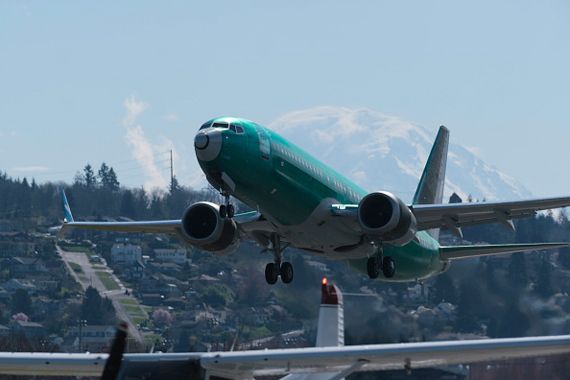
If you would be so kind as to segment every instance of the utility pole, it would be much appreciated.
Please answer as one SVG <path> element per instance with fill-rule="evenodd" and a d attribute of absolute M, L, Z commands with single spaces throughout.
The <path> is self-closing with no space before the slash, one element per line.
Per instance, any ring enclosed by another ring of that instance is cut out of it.
<path fill-rule="evenodd" d="M 87 325 L 87 320 L 80 319 L 79 322 L 79 329 L 78 327 L 79 333 L 79 338 L 78 336 L 79 342 L 79 351 L 81 354 L 82 350 L 83 332 L 83 327 Z"/>
<path fill-rule="evenodd" d="M 172 193 L 174 190 L 174 182 L 173 165 L 173 152 L 171 148 L 170 153 L 170 165 L 171 183 L 170 192 Z"/>

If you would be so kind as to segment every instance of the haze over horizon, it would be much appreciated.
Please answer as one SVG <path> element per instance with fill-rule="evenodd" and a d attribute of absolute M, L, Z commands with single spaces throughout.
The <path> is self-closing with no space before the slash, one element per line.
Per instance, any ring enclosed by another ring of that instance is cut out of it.
<path fill-rule="evenodd" d="M 394 116 L 434 132 L 441 123 L 451 129 L 451 142 L 465 147 L 520 182 L 537 197 L 570 194 L 570 178 L 564 175 L 567 143 L 570 139 L 570 117 L 565 109 L 570 102 L 570 5 L 560 0 L 547 3 L 520 2 L 460 4 L 449 1 L 427 4 L 417 1 L 413 7 L 386 2 L 363 2 L 357 5 L 325 2 L 272 4 L 257 1 L 244 8 L 230 2 L 204 4 L 135 2 L 115 3 L 45 3 L 30 1 L 8 1 L 0 3 L 0 146 L 1 170 L 15 177 L 72 181 L 74 174 L 88 162 L 97 167 L 104 161 L 115 168 L 122 184 L 130 186 L 162 184 L 168 177 L 168 150 L 174 149 L 177 175 L 182 184 L 196 186 L 196 165 L 192 142 L 199 124 L 218 115 L 235 115 L 268 125 L 292 112 L 323 106 L 358 108 L 362 107 Z"/>

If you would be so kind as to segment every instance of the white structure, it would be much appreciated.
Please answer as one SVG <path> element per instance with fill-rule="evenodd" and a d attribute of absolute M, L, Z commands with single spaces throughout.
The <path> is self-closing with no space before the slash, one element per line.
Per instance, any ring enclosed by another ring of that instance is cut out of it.
<path fill-rule="evenodd" d="M 166 262 L 171 262 L 179 264 L 184 264 L 188 260 L 187 258 L 186 249 L 181 248 L 177 249 L 154 249 L 155 257 L 155 261 Z"/>
<path fill-rule="evenodd" d="M 322 281 L 321 298 L 321 303 L 319 311 L 318 327 L 317 334 L 316 347 L 344 346 L 344 314 L 343 297 L 339 288 L 333 284 L 329 284 L 325 277 Z"/>
<path fill-rule="evenodd" d="M 140 246 L 136 245 L 129 244 L 117 243 L 112 246 L 111 251 L 111 258 L 113 263 L 118 264 L 132 264 L 138 261 L 141 262 L 142 260 L 142 250 Z"/>

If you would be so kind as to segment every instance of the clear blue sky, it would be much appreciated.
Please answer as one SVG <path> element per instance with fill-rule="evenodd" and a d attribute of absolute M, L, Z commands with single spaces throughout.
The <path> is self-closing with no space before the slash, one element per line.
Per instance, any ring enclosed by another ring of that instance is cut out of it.
<path fill-rule="evenodd" d="M 70 180 L 87 161 L 98 166 L 103 160 L 116 167 L 121 181 L 132 186 L 146 182 L 150 173 L 143 171 L 131 152 L 136 143 L 128 140 L 128 131 L 140 126 L 131 137 L 152 147 L 155 162 L 168 158 L 162 153 L 174 145 L 182 183 L 191 183 L 194 158 L 192 139 L 201 122 L 218 115 L 242 116 L 266 124 L 287 112 L 321 105 L 364 106 L 432 128 L 444 123 L 451 129 L 454 142 L 477 148 L 484 159 L 522 182 L 537 195 L 570 194 L 570 172 L 567 167 L 570 136 L 570 3 L 566 1 L 480 1 L 471 3 L 452 1 L 291 1 L 199 2 L 177 1 L 0 1 L 0 168 L 13 176 L 34 176 L 40 181 L 57 179 Z M 129 99 L 144 110 L 132 124 L 125 120 L 125 101 Z M 156 168 L 164 171 L 165 162 L 158 162 Z"/>

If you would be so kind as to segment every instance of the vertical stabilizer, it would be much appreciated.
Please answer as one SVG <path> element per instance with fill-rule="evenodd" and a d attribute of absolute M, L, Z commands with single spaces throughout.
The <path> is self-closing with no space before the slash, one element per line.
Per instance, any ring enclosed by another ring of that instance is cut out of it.
<path fill-rule="evenodd" d="M 322 292 L 321 303 L 319 311 L 318 328 L 317 334 L 316 347 L 340 346 L 344 346 L 344 314 L 342 293 L 334 284 L 329 284 L 326 278 L 323 278 L 322 285 Z"/>
<path fill-rule="evenodd" d="M 448 147 L 449 143 L 449 130 L 444 126 L 440 126 L 439 130 L 429 156 L 413 199 L 413 204 L 441 204 L 443 199 L 446 169 Z M 437 240 L 439 236 L 439 230 L 430 230 L 429 233 Z"/>

